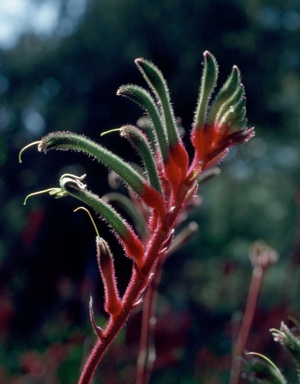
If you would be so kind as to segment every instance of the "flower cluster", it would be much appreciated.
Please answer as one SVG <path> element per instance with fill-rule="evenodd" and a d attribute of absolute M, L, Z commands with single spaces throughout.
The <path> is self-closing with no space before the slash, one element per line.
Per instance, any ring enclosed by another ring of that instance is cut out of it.
<path fill-rule="evenodd" d="M 128 124 L 120 128 L 120 135 L 127 139 L 140 155 L 143 172 L 139 172 L 127 162 L 100 144 L 96 143 L 88 138 L 71 132 L 52 132 L 36 143 L 39 151 L 46 153 L 50 150 L 70 150 L 82 152 L 94 158 L 113 171 L 124 181 L 128 188 L 128 196 L 115 196 L 132 217 L 131 223 L 138 222 L 140 226 L 132 227 L 112 205 L 109 198 L 104 199 L 90 191 L 82 181 L 84 176 L 78 176 L 66 174 L 61 176 L 59 187 L 46 190 L 57 197 L 69 195 L 81 201 L 94 210 L 109 224 L 118 240 L 122 245 L 125 253 L 132 261 L 132 276 L 123 297 L 119 297 L 114 267 L 114 260 L 107 242 L 98 236 L 96 243 L 98 264 L 105 291 L 105 309 L 109 316 L 107 324 L 102 330 L 96 325 L 91 304 L 90 309 L 91 320 L 98 339 L 82 372 L 80 383 L 89 383 L 100 360 L 111 342 L 125 322 L 133 308 L 142 302 L 146 292 L 157 272 L 158 267 L 169 253 L 173 243 L 175 227 L 187 216 L 182 214 L 194 204 L 199 178 L 223 159 L 231 146 L 245 142 L 254 136 L 254 129 L 247 128 L 244 90 L 238 68 L 234 66 L 228 79 L 210 103 L 217 80 L 218 66 L 213 55 L 206 51 L 204 55 L 203 72 L 197 106 L 190 136 L 194 149 L 193 157 L 191 159 L 182 140 L 171 104 L 168 88 L 161 71 L 149 61 L 140 58 L 134 61 L 150 88 L 150 92 L 142 87 L 130 84 L 121 86 L 116 93 L 132 100 L 143 108 L 152 123 L 150 129 L 145 130 Z"/>

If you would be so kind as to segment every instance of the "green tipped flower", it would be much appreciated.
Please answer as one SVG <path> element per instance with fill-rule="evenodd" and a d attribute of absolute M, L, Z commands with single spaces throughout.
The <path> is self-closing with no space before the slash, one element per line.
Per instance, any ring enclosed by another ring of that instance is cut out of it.
<path fill-rule="evenodd" d="M 204 126 L 206 121 L 208 105 L 211 96 L 214 89 L 216 85 L 218 74 L 218 66 L 215 57 L 206 50 L 203 55 L 204 57 L 204 66 L 201 81 L 199 98 L 198 99 L 197 106 L 194 119 L 193 129 L 198 129 Z"/>
<path fill-rule="evenodd" d="M 126 97 L 131 100 L 135 102 L 147 112 L 153 124 L 154 135 L 156 143 L 152 143 L 152 138 L 150 141 L 154 150 L 159 148 L 163 161 L 165 162 L 168 156 L 168 143 L 165 129 L 163 125 L 155 102 L 151 96 L 146 90 L 141 87 L 134 85 L 128 84 L 130 85 L 123 85 L 118 89 L 117 94 Z"/>
<path fill-rule="evenodd" d="M 180 139 L 173 111 L 171 105 L 170 97 L 168 88 L 165 80 L 160 70 L 153 64 L 145 59 L 140 58 L 135 60 L 136 63 L 142 74 L 153 91 L 157 99 L 158 104 L 161 106 L 161 112 L 164 121 L 169 143 L 171 147 L 177 144 Z"/>
<path fill-rule="evenodd" d="M 71 150 L 83 152 L 93 157 L 111 169 L 113 169 L 133 190 L 139 194 L 141 194 L 143 187 L 143 178 L 125 161 L 120 158 L 110 151 L 86 137 L 70 132 L 55 132 L 44 136 L 38 146 L 38 151 L 47 153 L 50 149 L 61 150 Z"/>
<path fill-rule="evenodd" d="M 196 174 L 214 166 L 222 160 L 226 155 L 230 147 L 247 141 L 254 136 L 254 128 L 247 129 L 247 125 L 245 102 L 244 88 L 241 82 L 240 72 L 235 65 L 229 77 L 209 107 L 208 103 L 217 81 L 218 68 L 215 59 L 208 51 L 203 54 L 205 59 L 199 98 L 194 120 L 193 128 L 191 134 L 191 140 L 195 149 L 195 153 L 191 169 L 191 177 L 195 177 Z"/>
<path fill-rule="evenodd" d="M 162 190 L 155 162 L 154 156 L 151 149 L 150 144 L 145 134 L 141 130 L 134 126 L 130 125 L 127 125 L 121 128 L 121 136 L 125 137 L 133 146 L 133 147 L 137 149 L 143 161 L 148 177 L 150 185 L 154 188 L 162 195 Z"/>
<path fill-rule="evenodd" d="M 83 136 L 70 132 L 54 132 L 43 137 L 39 143 L 38 148 L 39 151 L 47 152 L 52 149 L 61 150 L 72 150 L 86 153 L 88 155 L 93 157 L 117 173 L 150 207 L 162 209 L 164 205 L 160 194 L 153 188 L 149 184 L 146 180 L 125 161 L 107 149 L 91 140 Z"/>

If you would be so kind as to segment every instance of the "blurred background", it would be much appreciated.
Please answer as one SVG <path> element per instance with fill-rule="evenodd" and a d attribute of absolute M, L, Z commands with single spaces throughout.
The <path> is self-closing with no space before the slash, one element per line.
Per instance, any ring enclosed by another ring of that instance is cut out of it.
<path fill-rule="evenodd" d="M 0 230 L 0 383 L 75 383 L 91 344 L 95 341 L 88 314 L 89 294 L 93 294 L 96 317 L 100 324 L 106 320 L 102 308 L 103 292 L 95 257 L 95 234 L 86 214 L 72 211 L 78 204 L 71 198 L 55 200 L 46 194 L 32 198 L 23 206 L 24 197 L 29 193 L 56 186 L 61 173 L 87 174 L 88 187 L 101 195 L 109 191 L 106 169 L 80 154 L 58 152 L 42 155 L 33 148 L 23 153 L 23 164 L 18 164 L 18 153 L 22 147 L 51 131 L 69 130 L 89 136 L 131 161 L 136 160 L 134 152 L 116 133 L 99 138 L 101 132 L 129 123 L 135 124 L 142 111 L 130 102 L 115 95 L 118 87 L 126 82 L 145 85 L 134 63 L 136 57 L 146 57 L 160 67 L 168 82 L 175 111 L 186 131 L 190 129 L 201 77 L 203 51 L 208 50 L 215 55 L 220 66 L 219 86 L 225 81 L 235 63 L 240 68 L 246 91 L 249 127 L 256 126 L 256 137 L 247 144 L 232 150 L 221 166 L 222 173 L 199 190 L 204 201 L 190 217 L 199 224 L 199 232 L 189 243 L 167 261 L 160 288 L 156 337 L 158 357 L 152 377 L 152 383 L 225 383 L 228 379 L 234 330 L 245 304 L 252 272 L 248 254 L 250 245 L 259 238 L 277 251 L 281 258 L 266 274 L 254 320 L 253 329 L 247 348 L 277 358 L 277 352 L 268 329 L 277 326 L 290 315 L 299 315 L 299 264 L 300 260 L 298 219 L 300 154 L 300 0 L 151 0 L 5 0 L 0 2 L 0 195 L 1 201 Z M 135 362 L 138 351 L 140 312 L 136 311 L 107 354 L 97 374 L 95 383 L 134 383 Z M 114 251 L 120 292 L 124 291 L 130 275 L 130 264 L 117 247 Z M 99 221 L 100 234 L 109 239 L 111 235 Z"/>

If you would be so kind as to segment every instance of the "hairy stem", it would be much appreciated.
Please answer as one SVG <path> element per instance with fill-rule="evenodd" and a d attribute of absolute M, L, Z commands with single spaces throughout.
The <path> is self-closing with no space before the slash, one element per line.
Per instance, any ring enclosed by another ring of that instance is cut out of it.
<path fill-rule="evenodd" d="M 109 321 L 102 335 L 101 339 L 98 340 L 93 348 L 87 361 L 85 364 L 80 378 L 78 384 L 88 384 L 90 383 L 96 369 L 104 354 L 113 340 L 116 336 L 126 321 L 132 309 L 134 303 L 145 283 L 145 279 L 141 279 L 141 275 L 133 269 L 132 277 L 129 285 L 126 291 L 125 299 L 122 303 L 122 310 L 115 316 L 110 317 Z"/>
<path fill-rule="evenodd" d="M 78 384 L 89 384 L 94 373 L 106 350 L 128 318 L 137 300 L 149 279 L 150 273 L 153 272 L 153 267 L 156 261 L 158 261 L 159 254 L 164 243 L 169 237 L 171 229 L 174 228 L 176 219 L 183 205 L 190 188 L 189 184 L 182 184 L 181 194 L 178 197 L 177 201 L 178 205 L 174 206 L 174 209 L 167 218 L 158 224 L 157 229 L 149 240 L 145 255 L 145 261 L 141 270 L 139 271 L 133 268 L 132 277 L 122 300 L 122 308 L 119 314 L 110 318 L 107 326 L 103 332 L 103 337 L 95 345 L 85 365 Z"/>

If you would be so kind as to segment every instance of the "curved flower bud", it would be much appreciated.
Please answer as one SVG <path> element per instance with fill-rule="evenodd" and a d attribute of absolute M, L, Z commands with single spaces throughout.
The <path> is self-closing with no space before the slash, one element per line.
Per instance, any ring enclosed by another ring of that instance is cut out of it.
<path fill-rule="evenodd" d="M 105 301 L 104 308 L 107 313 L 113 316 L 118 314 L 121 309 L 121 302 L 117 288 L 113 258 L 112 254 L 108 245 L 101 237 L 97 237 L 96 241 L 97 249 L 97 258 L 99 270 L 101 275 L 104 287 L 105 295 Z"/>
<path fill-rule="evenodd" d="M 204 59 L 204 64 L 201 81 L 199 96 L 198 100 L 195 114 L 194 118 L 193 129 L 198 129 L 204 125 L 206 121 L 208 103 L 212 93 L 216 85 L 218 74 L 218 66 L 215 58 L 210 52 L 206 51 L 203 53 Z"/>

